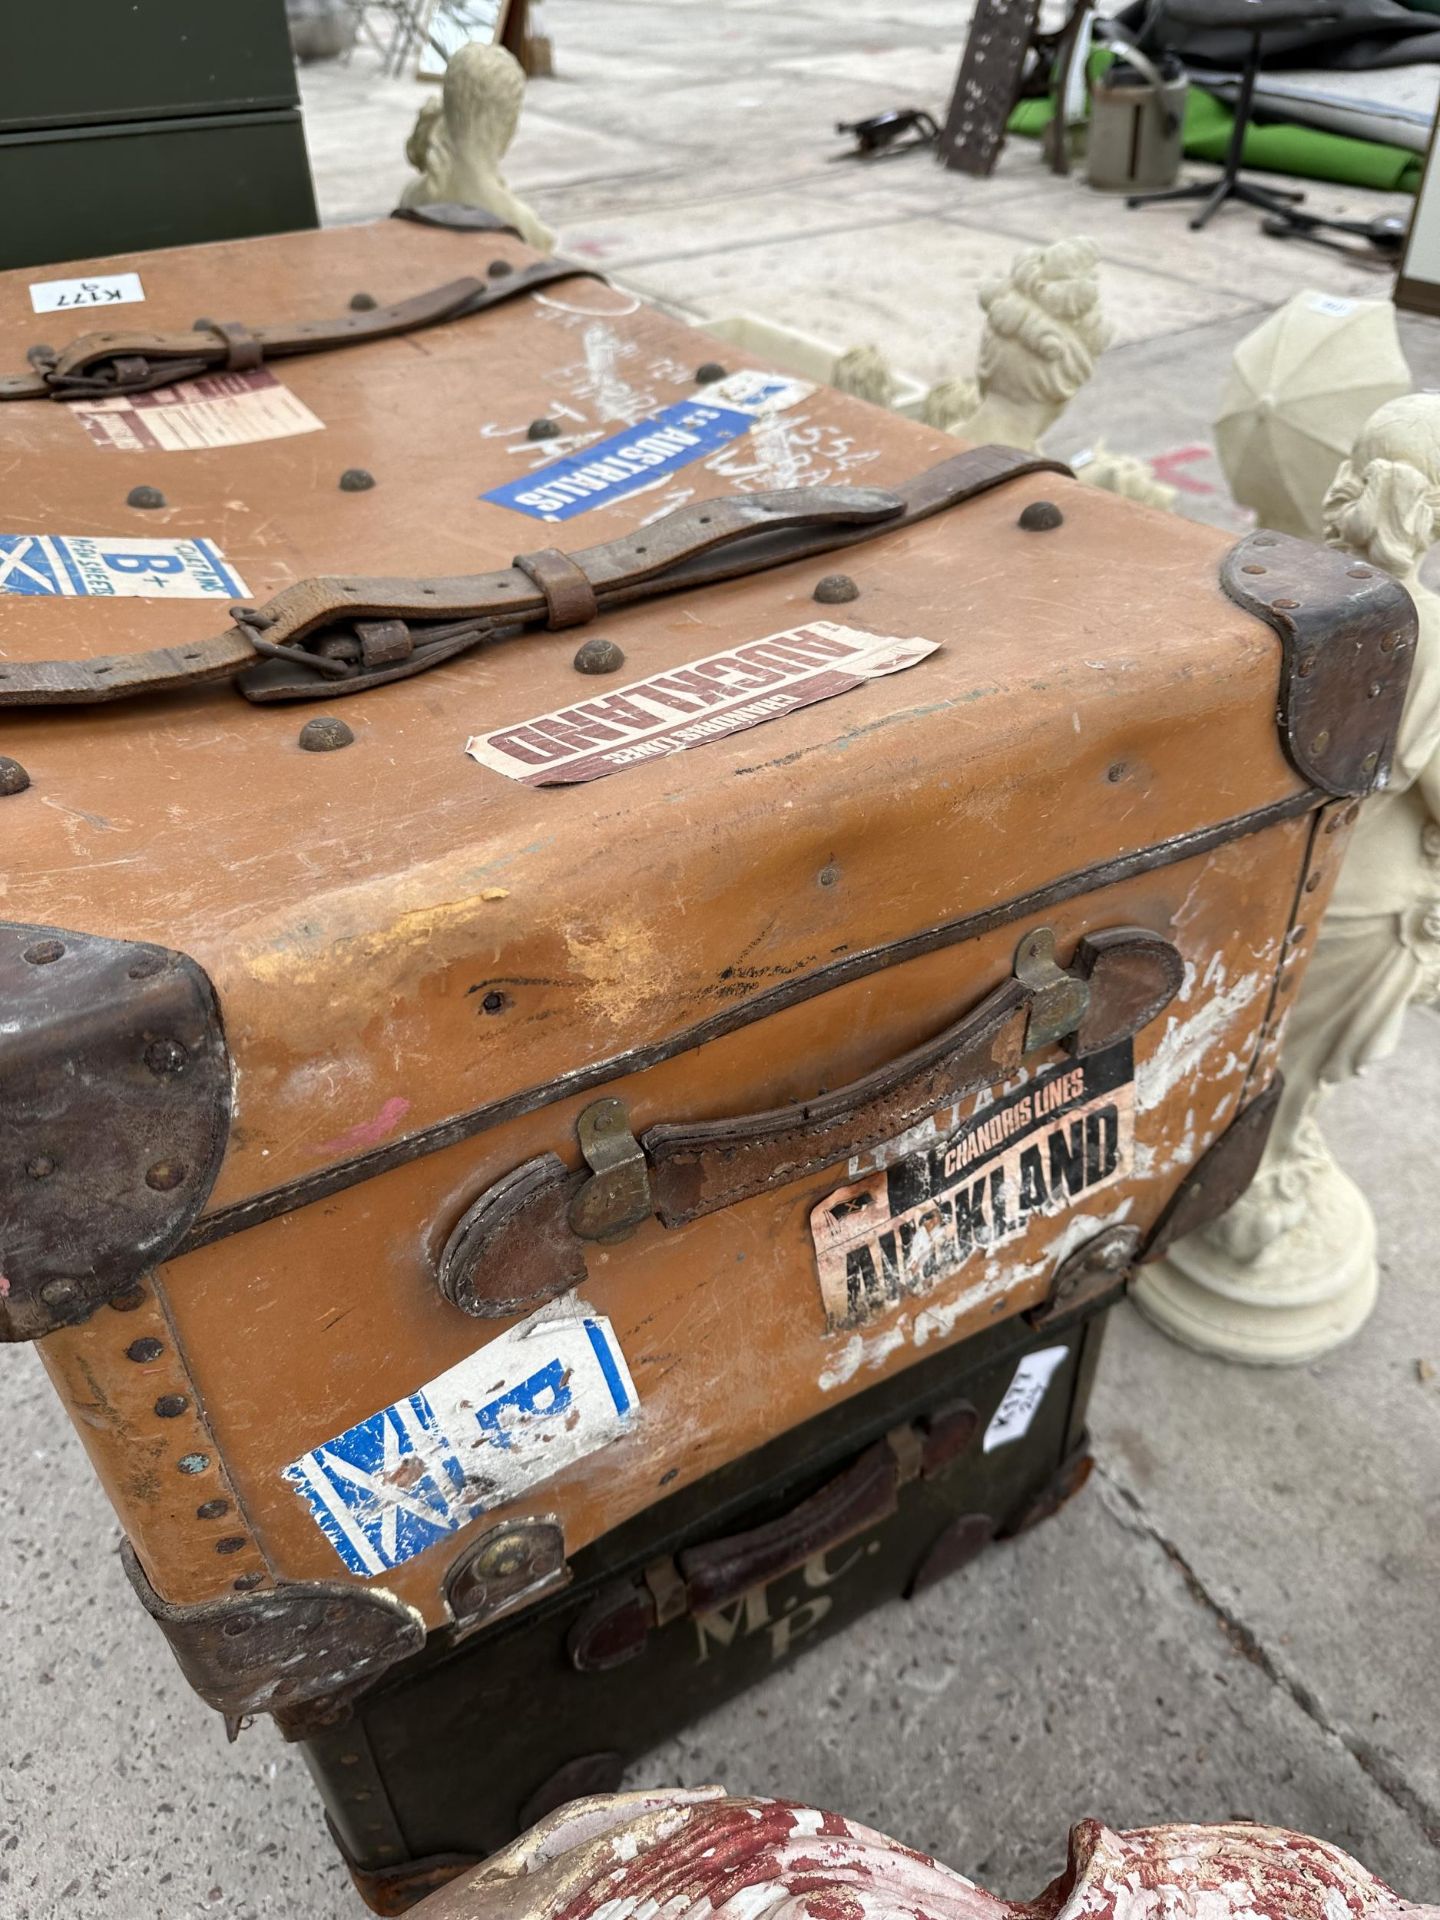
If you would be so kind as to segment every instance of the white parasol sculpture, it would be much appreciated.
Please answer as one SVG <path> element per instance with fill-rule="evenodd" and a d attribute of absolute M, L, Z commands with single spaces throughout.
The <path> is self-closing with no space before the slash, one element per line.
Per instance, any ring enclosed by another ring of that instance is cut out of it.
<path fill-rule="evenodd" d="M 1323 540 L 1323 499 L 1342 460 L 1348 455 L 1362 426 L 1379 406 L 1412 390 L 1410 371 L 1400 347 L 1393 308 L 1389 301 L 1348 299 L 1303 290 L 1244 338 L 1236 348 L 1214 429 L 1219 458 L 1235 500 L 1255 510 L 1261 525 L 1318 541 Z"/>

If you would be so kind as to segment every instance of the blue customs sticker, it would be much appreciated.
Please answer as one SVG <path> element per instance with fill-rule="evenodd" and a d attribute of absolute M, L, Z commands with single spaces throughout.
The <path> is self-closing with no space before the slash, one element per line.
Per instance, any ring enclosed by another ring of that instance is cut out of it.
<path fill-rule="evenodd" d="M 745 435 L 755 423 L 756 412 L 692 399 L 670 405 L 649 418 L 587 448 L 486 493 L 481 498 L 545 521 L 561 521 L 621 498 Z"/>
<path fill-rule="evenodd" d="M 248 598 L 248 588 L 210 541 L 202 538 L 147 538 L 68 536 L 41 534 L 0 534 L 0 594 L 61 597 Z"/>
<path fill-rule="evenodd" d="M 637 1403 L 635 1388 L 608 1319 L 542 1309 L 423 1387 L 299 1458 L 282 1470 L 348 1569 L 362 1575 L 378 1574 L 413 1557 L 491 1508 L 509 1501 L 621 1435 L 631 1426 Z"/>

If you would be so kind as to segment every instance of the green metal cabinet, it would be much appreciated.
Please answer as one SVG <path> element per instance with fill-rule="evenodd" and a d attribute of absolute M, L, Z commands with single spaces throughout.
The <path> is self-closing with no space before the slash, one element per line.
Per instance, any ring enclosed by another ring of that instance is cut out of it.
<path fill-rule="evenodd" d="M 56 38 L 53 12 L 28 0 L 17 0 L 7 13 L 0 91 L 0 267 L 37 265 L 76 258 L 314 226 L 317 220 L 283 0 L 249 0 L 231 8 L 180 0 L 71 0 L 62 41 Z"/>

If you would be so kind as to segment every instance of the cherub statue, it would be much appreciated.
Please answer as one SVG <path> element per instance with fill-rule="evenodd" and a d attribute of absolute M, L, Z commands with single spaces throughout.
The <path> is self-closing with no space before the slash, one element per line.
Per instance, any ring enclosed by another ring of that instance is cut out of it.
<path fill-rule="evenodd" d="M 1440 537 L 1440 395 L 1416 394 L 1390 401 L 1369 417 L 1329 488 L 1323 505 L 1325 540 L 1401 580 L 1420 614 L 1418 644 L 1389 784 L 1364 804 L 1283 1043 L 1285 1088 L 1259 1175 L 1221 1220 L 1180 1242 L 1136 1283 L 1135 1297 L 1152 1319 L 1193 1346 L 1251 1362 L 1300 1363 L 1348 1339 L 1371 1310 L 1378 1282 L 1373 1221 L 1365 1197 L 1332 1159 L 1315 1119 L 1325 1092 L 1396 1050 L 1404 1015 L 1412 1000 L 1440 1000 L 1440 599 L 1420 582 L 1420 562 Z"/>
<path fill-rule="evenodd" d="M 483 207 L 516 227 L 525 243 L 543 252 L 553 247 L 555 235 L 508 189 L 499 165 L 515 134 L 525 85 L 523 69 L 510 53 L 497 45 L 472 42 L 460 48 L 448 62 L 439 101 L 428 101 L 421 109 L 406 145 L 406 156 L 422 177 L 406 184 L 400 203 L 407 207 L 446 202 Z"/>
<path fill-rule="evenodd" d="M 860 346 L 848 350 L 836 358 L 829 381 L 836 390 L 881 406 L 892 405 L 897 385 L 892 371 L 881 351 L 873 346 Z"/>
<path fill-rule="evenodd" d="M 1054 426 L 1068 403 L 1093 374 L 1096 359 L 1113 335 L 1101 309 L 1097 246 L 1087 238 L 1074 238 L 1024 250 L 1015 258 L 1008 277 L 983 284 L 979 297 L 986 316 L 976 370 L 980 405 L 963 427 L 966 439 L 1030 449 Z"/>
<path fill-rule="evenodd" d="M 923 421 L 973 442 L 997 442 L 1027 450 L 1038 450 L 1040 439 L 1055 426 L 1065 408 L 1094 372 L 1096 360 L 1113 335 L 1101 308 L 1098 247 L 1086 238 L 1072 238 L 1025 250 L 1015 258 L 1008 277 L 983 284 L 979 297 L 986 316 L 974 381 L 952 377 L 929 389 L 922 410 Z M 1097 448 L 1089 461 L 1076 467 L 1081 482 L 1159 507 L 1173 506 L 1175 490 L 1161 485 L 1145 462 Z"/>

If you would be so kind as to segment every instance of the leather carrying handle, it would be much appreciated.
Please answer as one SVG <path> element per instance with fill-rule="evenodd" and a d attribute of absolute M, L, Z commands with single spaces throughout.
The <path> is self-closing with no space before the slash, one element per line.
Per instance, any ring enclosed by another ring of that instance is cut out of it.
<path fill-rule="evenodd" d="M 0 706 L 90 704 L 178 689 L 237 674 L 246 697 L 257 702 L 339 697 L 407 677 L 518 627 L 576 624 L 578 590 L 582 580 L 597 613 L 647 598 L 749 575 L 911 525 L 1016 478 L 1035 473 L 1069 473 L 1062 464 L 997 445 L 964 451 L 891 489 L 815 487 L 698 500 L 625 537 L 563 555 L 548 549 L 491 574 L 420 579 L 322 578 L 299 581 L 257 608 L 233 609 L 236 626 L 178 647 L 77 661 L 0 662 Z M 305 650 L 335 638 L 350 647 L 353 660 L 321 657 Z"/>
<path fill-rule="evenodd" d="M 48 398 L 59 400 L 108 397 L 152 390 L 213 371 L 257 366 L 264 361 L 386 338 L 479 313 L 557 281 L 578 276 L 602 278 L 594 269 L 553 257 L 487 278 L 466 277 L 398 302 L 333 318 L 250 326 L 216 322 L 177 331 L 109 330 L 82 334 L 51 358 L 34 362 L 29 374 L 0 377 L 0 401 Z"/>
<path fill-rule="evenodd" d="M 642 1653 L 651 1630 L 677 1619 L 712 1613 L 885 1521 L 897 1511 L 901 1487 L 942 1472 L 967 1449 L 980 1425 L 976 1408 L 965 1400 L 942 1406 L 869 1446 L 814 1493 L 768 1523 L 691 1547 L 647 1570 L 643 1584 L 627 1583 L 602 1592 L 575 1620 L 567 1637 L 567 1650 L 577 1671 L 604 1671 Z"/>
<path fill-rule="evenodd" d="M 1022 1063 L 1032 1022 L 1049 988 L 1014 977 L 934 1038 L 839 1090 L 788 1106 L 705 1122 L 654 1125 L 640 1136 L 655 1211 L 668 1229 L 809 1176 L 896 1137 L 953 1101 L 1012 1074 Z M 474 1317 L 504 1317 L 530 1309 L 586 1281 L 585 1241 L 568 1227 L 578 1198 L 591 1181 L 551 1152 L 527 1163 L 481 1194 L 447 1239 L 436 1270 L 444 1297 Z M 1184 978 L 1182 957 L 1171 943 L 1149 929 L 1121 927 L 1081 938 L 1069 974 L 1055 968 L 1055 983 L 1086 988 L 1084 1011 L 1063 1044 L 1076 1056 L 1097 1052 L 1137 1032 L 1170 1003 Z"/>

